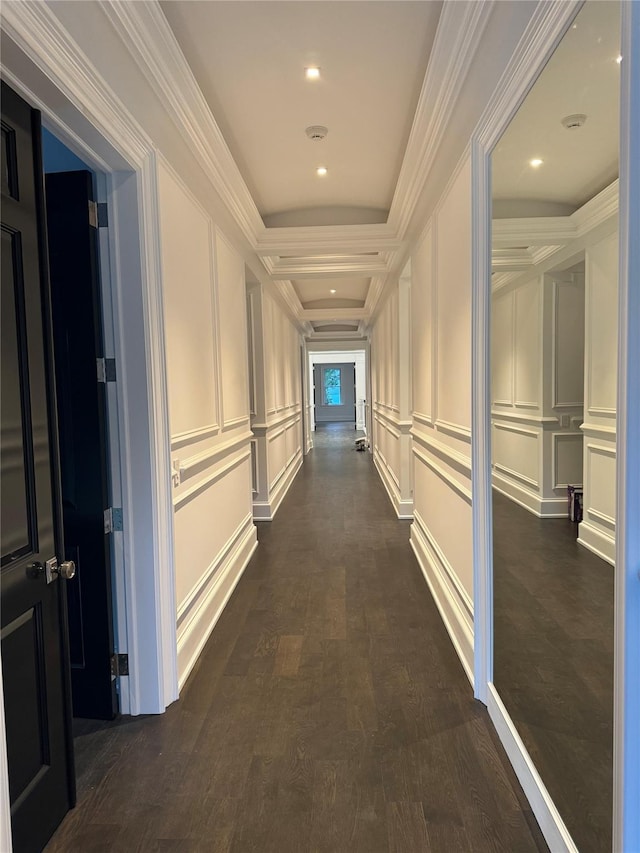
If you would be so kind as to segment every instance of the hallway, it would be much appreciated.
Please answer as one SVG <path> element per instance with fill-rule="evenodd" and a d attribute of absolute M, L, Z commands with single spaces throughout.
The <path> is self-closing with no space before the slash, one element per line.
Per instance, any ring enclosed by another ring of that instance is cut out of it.
<path fill-rule="evenodd" d="M 351 430 L 343 441 L 328 442 L 310 452 L 274 522 L 259 525 L 259 546 L 178 701 L 162 717 L 124 718 L 112 724 L 80 722 L 77 732 L 78 808 L 67 816 L 46 851 L 115 851 L 160 850 L 247 853 L 336 853 L 498 851 L 517 853 L 547 849 L 483 707 L 472 699 L 471 690 L 408 544 L 408 524 L 397 521 L 369 454 L 355 452 Z"/>

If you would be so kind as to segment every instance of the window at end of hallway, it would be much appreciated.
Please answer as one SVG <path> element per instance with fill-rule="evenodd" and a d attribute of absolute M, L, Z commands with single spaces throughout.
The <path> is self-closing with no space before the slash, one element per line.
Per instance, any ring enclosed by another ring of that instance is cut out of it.
<path fill-rule="evenodd" d="M 341 406 L 341 372 L 339 368 L 325 368 L 323 372 L 324 376 L 323 386 L 324 390 L 324 406 Z"/>

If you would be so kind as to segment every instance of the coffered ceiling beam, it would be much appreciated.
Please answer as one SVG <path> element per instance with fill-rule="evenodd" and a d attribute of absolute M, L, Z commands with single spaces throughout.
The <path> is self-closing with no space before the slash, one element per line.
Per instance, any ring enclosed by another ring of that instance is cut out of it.
<path fill-rule="evenodd" d="M 391 228 L 385 224 L 360 226 L 325 226 L 286 228 L 267 228 L 257 235 L 255 252 L 259 255 L 277 256 L 290 255 L 333 255 L 337 253 L 352 254 L 383 251 L 395 251 L 402 247 L 402 242 Z"/>
<path fill-rule="evenodd" d="M 369 312 L 364 308 L 327 308 L 325 309 L 303 309 L 299 315 L 302 320 L 315 322 L 324 321 L 349 321 L 356 322 L 369 317 Z"/>

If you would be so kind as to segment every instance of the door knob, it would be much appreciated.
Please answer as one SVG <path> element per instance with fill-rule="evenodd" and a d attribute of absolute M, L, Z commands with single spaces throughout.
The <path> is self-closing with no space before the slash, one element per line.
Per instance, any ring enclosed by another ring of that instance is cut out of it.
<path fill-rule="evenodd" d="M 71 560 L 66 560 L 61 563 L 57 570 L 57 572 L 62 579 L 71 580 L 75 576 L 76 570 L 75 562 Z"/>
<path fill-rule="evenodd" d="M 64 561 L 59 566 L 56 556 L 48 560 L 43 564 L 38 562 L 31 564 L 28 568 L 28 573 L 31 578 L 37 578 L 45 573 L 47 585 L 52 583 L 58 576 L 69 581 L 75 576 L 76 570 L 75 562 L 71 560 Z"/>

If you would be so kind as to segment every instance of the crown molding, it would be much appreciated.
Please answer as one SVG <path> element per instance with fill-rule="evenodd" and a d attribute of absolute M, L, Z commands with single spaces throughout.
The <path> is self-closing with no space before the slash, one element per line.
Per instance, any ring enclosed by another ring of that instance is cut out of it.
<path fill-rule="evenodd" d="M 288 307 L 295 319 L 300 323 L 302 319 L 302 307 L 291 281 L 287 280 L 275 280 L 273 284 L 275 288 Z"/>
<path fill-rule="evenodd" d="M 545 246 L 554 243 L 558 245 L 565 245 L 575 239 L 576 233 L 575 225 L 569 217 L 540 217 L 532 218 L 497 219 L 492 221 L 492 244 L 494 252 L 515 247 Z"/>
<path fill-rule="evenodd" d="M 255 247 L 257 235 L 265 228 L 257 208 L 208 105 L 169 25 L 158 2 L 131 3 L 114 0 L 98 0 L 99 4 L 133 59 L 166 108 L 169 114 L 209 176 L 210 180 L 252 248 Z"/>
<path fill-rule="evenodd" d="M 618 215 L 619 207 L 619 180 L 617 179 L 584 205 L 572 214 L 571 219 L 575 224 L 576 230 L 576 236 L 580 237 L 599 226 L 611 218 Z"/>
<path fill-rule="evenodd" d="M 387 265 L 370 255 L 363 259 L 343 258 L 339 256 L 327 260 L 314 258 L 307 260 L 302 258 L 288 259 L 278 259 L 274 264 L 272 259 L 270 274 L 279 278 L 302 279 L 332 277 L 368 277 L 387 273 Z"/>
<path fill-rule="evenodd" d="M 361 342 L 363 338 L 358 331 L 340 332 L 318 332 L 314 330 L 304 339 L 308 342 L 329 341 L 333 340 Z"/>
<path fill-rule="evenodd" d="M 151 140 L 108 85 L 87 56 L 79 47 L 46 3 L 3 3 L 2 8 L 2 28 L 29 59 L 90 122 L 107 141 L 133 166 L 140 166 L 154 149 Z"/>
<path fill-rule="evenodd" d="M 444 3 L 428 65 L 389 214 L 388 222 L 401 238 L 406 234 L 410 221 L 434 163 L 436 154 L 453 113 L 463 85 L 479 46 L 483 34 L 494 7 L 494 0 L 478 0 L 468 3 Z"/>
<path fill-rule="evenodd" d="M 614 221 L 618 214 L 619 196 L 619 181 L 616 180 L 568 217 L 546 217 L 494 220 L 492 224 L 492 272 L 502 275 L 547 270 L 549 261 L 560 254 L 564 249 L 583 240 L 594 230 Z M 506 286 L 513 278 L 505 279 L 501 277 L 499 281 L 493 280 L 492 285 L 493 292 Z"/>
<path fill-rule="evenodd" d="M 619 183 L 617 179 L 568 217 L 540 217 L 492 220 L 492 244 L 494 252 L 516 247 L 549 246 L 553 245 L 557 247 L 567 245 L 603 224 L 618 213 L 619 197 Z M 536 258 L 535 262 L 539 263 L 542 258 Z"/>

